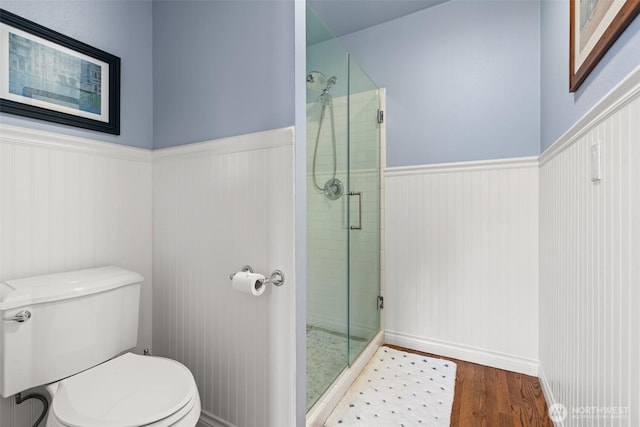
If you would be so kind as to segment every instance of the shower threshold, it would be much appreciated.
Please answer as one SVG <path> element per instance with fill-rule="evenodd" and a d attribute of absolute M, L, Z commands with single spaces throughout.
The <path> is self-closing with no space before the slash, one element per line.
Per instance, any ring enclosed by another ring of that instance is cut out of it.
<path fill-rule="evenodd" d="M 379 331 L 354 362 L 342 371 L 335 380 L 307 413 L 306 420 L 306 427 L 322 427 L 324 423 L 346 393 L 351 385 L 360 374 L 371 358 L 383 343 L 384 339 L 384 331 Z"/>
<path fill-rule="evenodd" d="M 340 332 L 313 325 L 307 325 L 306 331 L 307 343 L 307 366 L 306 370 L 307 382 L 307 391 L 306 405 L 309 410 L 333 382 L 344 368 L 346 360 L 346 349 L 347 337 L 345 333 Z M 358 355 L 368 343 L 368 339 L 352 336 L 349 340 L 349 354 Z"/>

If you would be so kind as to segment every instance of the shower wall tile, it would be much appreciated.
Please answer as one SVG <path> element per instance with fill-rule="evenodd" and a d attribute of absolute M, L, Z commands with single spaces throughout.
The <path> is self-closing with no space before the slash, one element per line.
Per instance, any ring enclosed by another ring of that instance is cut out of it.
<path fill-rule="evenodd" d="M 384 311 L 387 341 L 435 353 L 535 375 L 537 371 L 538 349 L 538 168 L 537 157 L 494 161 L 458 163 L 417 167 L 391 168 L 386 170 L 386 286 Z"/>
<path fill-rule="evenodd" d="M 155 151 L 153 175 L 154 242 L 154 353 L 181 361 L 192 370 L 201 394 L 204 425 L 232 425 L 238 427 L 276 427 L 294 425 L 295 333 L 295 298 L 293 232 L 293 128 L 287 128 Z M 286 280 L 282 287 L 269 286 L 263 295 L 258 298 L 232 291 L 229 275 L 250 264 L 255 271 L 267 275 L 277 268 L 284 272 Z"/>
<path fill-rule="evenodd" d="M 109 265 L 118 265 L 140 273 L 146 278 L 142 288 L 138 351 L 151 346 L 151 153 L 146 150 L 18 127 L 0 125 L 0 281 L 30 276 Z M 0 404 L 0 424 L 4 427 L 22 427 L 33 424 L 39 415 L 40 404 L 29 401 L 17 406 L 11 399 L 1 399 Z"/>
<path fill-rule="evenodd" d="M 568 411 L 563 426 L 640 426 L 640 286 L 640 69 L 633 74 L 541 156 L 540 186 L 540 375 L 548 403 L 562 403 Z M 592 183 L 590 166 L 591 146 L 600 143 L 602 180 Z M 584 415 L 589 408 L 605 411 L 602 415 Z M 617 416 L 610 416 L 611 411 L 617 411 Z"/>

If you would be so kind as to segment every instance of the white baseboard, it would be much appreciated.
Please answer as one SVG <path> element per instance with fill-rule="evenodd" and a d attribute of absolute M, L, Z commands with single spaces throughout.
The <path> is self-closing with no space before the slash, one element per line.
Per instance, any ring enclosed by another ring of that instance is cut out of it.
<path fill-rule="evenodd" d="M 458 359 L 466 361 L 537 377 L 539 362 L 535 360 L 460 344 L 440 341 L 387 330 L 385 333 L 385 343 L 396 345 L 425 352 Z"/>
<path fill-rule="evenodd" d="M 547 408 L 557 403 L 554 396 L 549 383 L 544 372 L 542 365 L 539 365 L 539 372 L 538 377 L 540 381 L 543 392 L 543 394 L 547 404 Z M 565 427 L 564 419 L 563 421 L 556 422 L 558 421 L 553 421 L 555 427 Z"/>
<path fill-rule="evenodd" d="M 202 410 L 199 422 L 198 421 L 197 427 L 235 427 L 234 425 L 219 417 L 204 410 Z"/>

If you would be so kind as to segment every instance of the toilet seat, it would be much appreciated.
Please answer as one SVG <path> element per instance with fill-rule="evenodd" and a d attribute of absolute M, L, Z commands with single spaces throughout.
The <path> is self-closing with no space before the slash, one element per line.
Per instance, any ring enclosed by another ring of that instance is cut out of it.
<path fill-rule="evenodd" d="M 127 427 L 172 425 L 186 416 L 195 420 L 189 425 L 194 426 L 200 414 L 200 402 L 196 385 L 191 372 L 183 365 L 176 361 L 164 358 L 143 356 L 127 353 L 57 383 L 57 389 L 53 394 L 49 418 L 54 417 L 57 422 L 50 424 L 72 427 Z"/>

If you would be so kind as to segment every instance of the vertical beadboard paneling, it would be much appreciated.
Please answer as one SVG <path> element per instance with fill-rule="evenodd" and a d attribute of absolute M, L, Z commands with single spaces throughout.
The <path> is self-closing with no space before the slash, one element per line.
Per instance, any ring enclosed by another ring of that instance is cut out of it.
<path fill-rule="evenodd" d="M 240 427 L 293 425 L 294 338 L 293 205 L 293 131 L 289 128 L 168 149 L 154 152 L 153 184 L 154 234 L 153 250 L 154 264 L 154 354 L 170 357 L 183 362 L 192 370 L 201 394 L 204 421 L 208 423 L 227 423 Z M 232 291 L 229 274 L 238 270 L 249 263 L 256 272 L 268 275 L 275 269 L 283 270 L 287 281 L 281 289 L 270 286 L 259 299 Z"/>
<path fill-rule="evenodd" d="M 499 161 L 477 162 L 409 168 L 392 168 L 386 170 L 386 279 L 387 283 L 385 308 L 387 341 L 533 375 L 537 374 L 538 342 L 538 164 L 535 158 Z"/>
<path fill-rule="evenodd" d="M 142 289 L 141 316 L 138 344 L 140 349 L 151 346 L 151 156 L 148 151 L 4 125 L 0 125 L 0 281 L 29 276 L 114 264 L 139 272 L 146 278 Z M 0 425 L 8 427 L 22 427 L 33 424 L 39 414 L 40 404 L 29 402 L 18 406 L 9 399 L 1 399 L 0 404 Z"/>
<path fill-rule="evenodd" d="M 540 182 L 540 372 L 547 400 L 565 405 L 568 412 L 563 426 L 640 426 L 640 371 L 638 364 L 640 357 L 640 310 L 640 220 L 640 72 L 636 72 L 541 157 Z M 599 142 L 601 146 L 602 166 L 602 181 L 592 183 L 590 173 L 590 146 Z M 611 416 L 609 411 L 616 411 L 621 416 Z"/>

